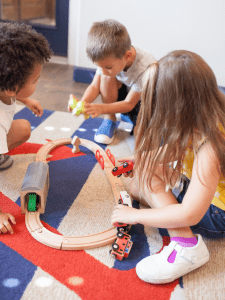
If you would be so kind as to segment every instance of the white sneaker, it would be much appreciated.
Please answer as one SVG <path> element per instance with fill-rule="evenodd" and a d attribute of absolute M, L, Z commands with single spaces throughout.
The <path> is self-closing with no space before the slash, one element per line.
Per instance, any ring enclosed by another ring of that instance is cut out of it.
<path fill-rule="evenodd" d="M 147 257 L 139 262 L 136 267 L 136 272 L 139 278 L 146 282 L 157 284 L 169 283 L 190 272 L 198 268 L 204 264 L 209 261 L 209 253 L 207 248 L 200 234 L 196 235 L 198 242 L 195 246 L 191 247 L 184 247 L 180 246 L 177 242 L 171 241 L 169 245 L 164 247 L 162 251 L 158 254 Z M 173 251 L 173 249 L 177 251 L 176 257 L 173 263 L 168 263 L 168 258 Z"/>

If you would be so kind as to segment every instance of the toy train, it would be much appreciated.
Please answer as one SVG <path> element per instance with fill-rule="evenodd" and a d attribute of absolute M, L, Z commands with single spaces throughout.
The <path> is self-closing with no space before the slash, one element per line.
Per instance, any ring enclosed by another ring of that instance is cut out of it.
<path fill-rule="evenodd" d="M 131 236 L 127 233 L 130 229 L 131 225 L 130 225 L 123 223 L 119 223 L 119 222 L 114 224 L 117 228 L 117 238 L 113 244 L 112 243 L 112 248 L 109 252 L 111 256 L 119 260 L 123 260 L 123 257 L 127 258 L 129 254 L 132 247 L 133 243 L 131 240 Z M 129 195 L 126 191 L 121 191 L 120 193 L 120 197 L 118 203 L 132 207 L 132 204 L 131 199 Z"/>
<path fill-rule="evenodd" d="M 119 260 L 122 260 L 124 257 L 127 258 L 131 250 L 133 243 L 130 239 L 131 239 L 131 236 L 124 232 L 118 232 L 117 234 L 117 238 L 113 244 L 112 243 L 112 248 L 110 251 L 110 255 L 115 258 Z"/>
<path fill-rule="evenodd" d="M 31 212 L 32 211 L 37 211 L 38 209 L 38 197 L 36 193 L 29 193 L 28 203 L 27 206 L 27 210 Z"/>

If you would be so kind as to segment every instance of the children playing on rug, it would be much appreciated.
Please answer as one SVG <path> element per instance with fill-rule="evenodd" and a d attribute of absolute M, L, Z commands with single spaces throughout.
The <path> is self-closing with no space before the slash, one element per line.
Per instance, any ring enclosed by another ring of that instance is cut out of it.
<path fill-rule="evenodd" d="M 13 164 L 13 159 L 8 155 L 3 155 L 10 150 L 24 143 L 29 139 L 31 132 L 31 128 L 30 123 L 26 120 L 13 120 L 16 108 L 16 100 L 23 103 L 37 116 L 42 116 L 43 110 L 39 101 L 29 98 L 34 92 L 39 79 L 43 64 L 48 61 L 51 56 L 51 52 L 47 41 L 42 35 L 38 33 L 29 26 L 24 24 L 10 23 L 0 23 L 0 106 L 0 171 L 8 168 Z M 0 207 L 0 233 L 5 233 L 9 232 L 12 234 L 13 230 L 8 220 L 15 224 L 15 219 L 11 214 L 2 212 Z"/>
<path fill-rule="evenodd" d="M 85 102 L 86 113 L 93 117 L 97 117 L 101 114 L 106 114 L 106 116 L 96 133 L 94 139 L 97 143 L 110 144 L 113 140 L 116 127 L 116 113 L 123 113 L 122 117 L 131 121 L 135 127 L 140 104 L 140 98 L 142 87 L 142 75 L 155 59 L 152 54 L 137 47 L 132 46 L 130 37 L 124 25 L 114 20 L 104 20 L 106 21 L 94 23 L 89 31 L 86 51 L 88 56 L 98 67 L 92 82 L 85 92 L 81 100 Z M 100 93 L 103 103 L 91 103 L 96 99 Z M 71 111 L 69 104 L 67 109 Z"/>
<path fill-rule="evenodd" d="M 225 238 L 225 161 L 224 157 L 225 149 L 225 96 L 218 88 L 215 76 L 210 68 L 200 56 L 194 53 L 180 50 L 172 52 L 150 66 L 144 79 L 141 108 L 137 121 L 137 132 L 135 150 L 135 155 L 132 159 L 135 165 L 133 174 L 129 175 L 132 179 L 130 189 L 131 196 L 136 200 L 151 207 L 151 209 L 136 209 L 121 205 L 117 205 L 112 215 L 112 224 L 119 222 L 130 224 L 140 223 L 146 226 L 162 228 L 167 228 L 171 239 L 169 246 L 164 248 L 160 253 L 149 256 L 138 263 L 136 267 L 136 272 L 140 279 L 152 283 L 165 283 L 170 282 L 205 264 L 209 259 L 209 253 L 202 237 L 211 238 Z"/>

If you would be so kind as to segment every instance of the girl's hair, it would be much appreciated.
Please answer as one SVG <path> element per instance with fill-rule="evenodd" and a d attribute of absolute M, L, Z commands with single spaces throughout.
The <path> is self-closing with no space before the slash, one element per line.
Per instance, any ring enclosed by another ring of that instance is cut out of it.
<path fill-rule="evenodd" d="M 171 52 L 156 63 L 153 63 L 146 72 L 143 81 L 142 101 L 140 110 L 137 121 L 137 133 L 135 150 L 136 158 L 136 164 L 140 170 L 146 170 L 140 174 L 139 181 L 140 185 L 143 189 L 144 183 L 151 189 L 151 183 L 152 177 L 159 163 L 163 163 L 163 169 L 164 179 L 168 187 L 171 182 L 171 177 L 169 178 L 169 166 L 171 162 L 177 161 L 176 169 L 180 174 L 183 169 L 183 162 L 188 145 L 192 140 L 193 150 L 197 154 L 200 139 L 205 138 L 216 154 L 219 160 L 222 173 L 225 175 L 225 143 L 224 134 L 219 130 L 219 126 L 225 127 L 225 96 L 218 88 L 214 73 L 204 60 L 198 55 L 189 51 L 180 50 Z M 198 135 L 194 134 L 198 131 Z"/>
<path fill-rule="evenodd" d="M 88 56 L 92 61 L 92 62 L 96 62 L 110 56 L 113 56 L 120 59 L 124 56 L 127 51 L 131 49 L 131 40 L 129 35 L 125 26 L 114 20 L 111 19 L 100 22 L 95 22 L 92 26 L 88 34 L 88 39 L 86 51 Z"/>
<path fill-rule="evenodd" d="M 30 26 L 25 24 L 13 23 L 0 23 L 0 90 L 3 91 L 7 90 L 19 92 L 28 79 L 32 73 L 37 63 L 42 64 L 50 59 L 52 53 L 50 49 L 47 41 L 44 36 L 37 32 Z"/>

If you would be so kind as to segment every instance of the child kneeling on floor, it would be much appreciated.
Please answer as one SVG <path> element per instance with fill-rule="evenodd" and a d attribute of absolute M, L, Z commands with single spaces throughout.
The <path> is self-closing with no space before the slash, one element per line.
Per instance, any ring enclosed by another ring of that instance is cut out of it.
<path fill-rule="evenodd" d="M 85 102 L 85 112 L 93 117 L 97 117 L 102 114 L 105 114 L 105 118 L 95 134 L 94 139 L 97 143 L 109 144 L 113 141 L 116 128 L 116 112 L 118 117 L 124 121 L 127 121 L 133 124 L 134 129 L 140 105 L 140 97 L 142 89 L 142 76 L 146 70 L 155 60 L 152 54 L 135 46 L 132 46 L 130 37 L 124 25 L 114 20 L 107 20 L 94 23 L 89 31 L 86 51 L 88 56 L 98 68 L 92 82 L 86 90 L 81 100 L 83 102 Z M 103 103 L 92 103 L 100 93 Z M 70 105 L 68 103 L 68 110 L 71 111 Z"/>
<path fill-rule="evenodd" d="M 140 223 L 147 226 L 166 228 L 170 236 L 170 244 L 159 253 L 147 257 L 139 262 L 136 267 L 136 272 L 140 279 L 150 283 L 168 283 L 205 264 L 209 259 L 209 253 L 202 237 L 211 238 L 225 238 L 225 189 L 224 185 L 225 175 L 225 96 L 218 88 L 215 76 L 205 61 L 198 55 L 189 51 L 180 50 L 171 52 L 156 63 L 152 64 L 146 74 L 143 90 L 141 106 L 137 121 L 137 132 L 135 150 L 135 155 L 132 159 L 135 165 L 130 189 L 132 198 L 152 207 L 149 209 L 136 209 L 121 205 L 117 205 L 112 215 L 112 224 L 119 222 L 130 224 Z"/>
<path fill-rule="evenodd" d="M 51 56 L 51 52 L 47 41 L 42 35 L 38 33 L 29 26 L 24 24 L 10 23 L 0 23 L 0 111 L 0 171 L 7 169 L 12 165 L 13 159 L 8 155 L 3 155 L 10 150 L 24 143 L 29 139 L 31 132 L 31 127 L 29 122 L 23 119 L 13 120 L 16 108 L 16 100 L 24 104 L 37 116 L 42 116 L 43 110 L 39 101 L 29 98 L 34 92 L 39 79 L 43 64 L 48 61 Z M 11 214 L 2 212 L 0 207 L 0 233 L 13 233 L 9 220 L 15 225 L 15 219 Z"/>

